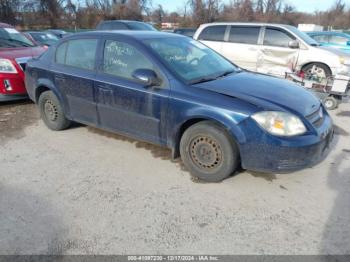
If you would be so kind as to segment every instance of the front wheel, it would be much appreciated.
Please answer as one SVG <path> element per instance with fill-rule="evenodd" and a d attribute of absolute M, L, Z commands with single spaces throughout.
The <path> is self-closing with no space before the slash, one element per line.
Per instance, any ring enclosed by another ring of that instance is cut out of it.
<path fill-rule="evenodd" d="M 193 175 L 205 181 L 212 182 L 218 182 L 228 177 L 237 169 L 239 160 L 239 153 L 236 145 L 232 137 L 229 136 L 225 129 L 220 126 L 209 121 L 203 121 L 192 126 L 185 131 L 181 139 L 180 146 L 180 151 L 182 160 L 191 173 Z"/>
<path fill-rule="evenodd" d="M 65 129 L 69 127 L 71 123 L 71 121 L 66 118 L 63 111 L 62 106 L 61 106 L 59 101 L 55 94 L 51 91 L 46 91 L 41 94 L 39 98 L 38 105 L 41 117 L 48 128 L 49 128 L 56 131 Z"/>
<path fill-rule="evenodd" d="M 318 63 L 311 63 L 307 65 L 301 70 L 305 73 L 305 74 L 307 78 L 315 79 L 321 82 L 326 82 L 328 78 L 332 76 L 332 73 L 328 66 L 324 65 L 326 64 Z"/>

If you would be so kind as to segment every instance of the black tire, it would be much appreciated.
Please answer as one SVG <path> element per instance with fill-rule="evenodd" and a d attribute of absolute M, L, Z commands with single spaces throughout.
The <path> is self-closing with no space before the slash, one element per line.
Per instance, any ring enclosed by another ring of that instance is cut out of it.
<path fill-rule="evenodd" d="M 228 134 L 224 128 L 210 121 L 202 121 L 188 128 L 183 135 L 180 142 L 180 152 L 182 160 L 192 175 L 193 175 L 205 181 L 212 182 L 218 182 L 230 176 L 237 169 L 239 161 L 239 151 L 232 137 Z"/>
<path fill-rule="evenodd" d="M 323 103 L 327 110 L 333 110 L 337 108 L 339 103 L 338 99 L 336 99 L 336 98 L 332 96 L 330 96 L 326 97 L 323 101 Z"/>
<path fill-rule="evenodd" d="M 41 94 L 39 98 L 38 105 L 41 117 L 46 125 L 46 126 L 52 130 L 58 131 L 59 130 L 63 130 L 69 127 L 71 123 L 71 121 L 66 118 L 63 112 L 62 107 L 58 99 L 55 94 L 51 91 L 46 91 Z"/>
<path fill-rule="evenodd" d="M 323 70 L 325 74 L 325 78 L 326 76 L 327 78 L 332 76 L 332 73 L 329 67 L 324 64 L 320 63 L 311 63 L 307 65 L 302 68 L 302 70 L 306 75 L 310 74 L 309 72 L 315 65 L 315 67 Z"/>

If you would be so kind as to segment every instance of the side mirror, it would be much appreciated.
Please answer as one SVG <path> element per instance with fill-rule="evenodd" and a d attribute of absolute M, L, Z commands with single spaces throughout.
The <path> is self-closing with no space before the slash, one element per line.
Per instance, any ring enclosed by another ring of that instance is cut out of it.
<path fill-rule="evenodd" d="M 350 46 L 350 41 L 347 41 L 346 45 L 347 43 L 347 46 Z"/>
<path fill-rule="evenodd" d="M 299 49 L 300 47 L 299 41 L 295 40 L 293 40 L 288 43 L 289 48 L 295 49 Z"/>
<path fill-rule="evenodd" d="M 157 75 L 153 70 L 147 69 L 136 69 L 132 74 L 133 78 L 134 78 L 139 82 L 145 85 L 145 87 L 158 86 L 161 84 L 161 80 L 159 79 Z"/>

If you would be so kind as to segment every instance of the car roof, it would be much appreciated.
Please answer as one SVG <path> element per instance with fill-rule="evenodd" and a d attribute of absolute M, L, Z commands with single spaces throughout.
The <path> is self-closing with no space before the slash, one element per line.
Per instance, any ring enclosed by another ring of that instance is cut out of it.
<path fill-rule="evenodd" d="M 14 27 L 8 24 L 4 23 L 0 23 L 0 28 L 14 28 Z"/>
<path fill-rule="evenodd" d="M 70 39 L 83 37 L 90 36 L 119 36 L 128 38 L 133 39 L 144 40 L 142 39 L 161 38 L 165 38 L 174 37 L 172 38 L 180 37 L 187 38 L 183 36 L 176 34 L 163 32 L 155 31 L 140 31 L 134 30 L 136 31 L 126 30 L 103 30 L 99 31 L 93 31 L 77 33 L 76 34 L 65 37 L 64 39 Z"/>
<path fill-rule="evenodd" d="M 111 23 L 115 22 L 126 23 L 126 24 L 131 22 L 135 23 L 133 22 L 138 23 L 146 23 L 142 21 L 130 20 L 104 20 L 100 22 L 103 23 Z"/>
<path fill-rule="evenodd" d="M 200 25 L 202 26 L 219 25 L 231 25 L 248 26 L 271 26 L 282 27 L 286 28 L 293 27 L 290 25 L 285 24 L 271 23 L 265 23 L 261 22 L 257 23 L 253 22 L 217 22 L 213 23 L 207 23 Z"/>
<path fill-rule="evenodd" d="M 328 31 L 314 31 L 310 32 L 307 32 L 307 34 L 312 35 L 340 35 L 347 36 L 349 37 L 350 35 L 342 32 Z"/>

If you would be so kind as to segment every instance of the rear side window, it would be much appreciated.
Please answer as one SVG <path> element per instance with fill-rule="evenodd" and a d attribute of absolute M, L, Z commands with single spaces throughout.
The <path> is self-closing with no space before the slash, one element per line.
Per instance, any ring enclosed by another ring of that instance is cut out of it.
<path fill-rule="evenodd" d="M 257 44 L 258 42 L 259 35 L 260 31 L 260 28 L 258 27 L 238 27 L 232 26 L 230 30 L 229 41 L 234 43 L 253 44 Z"/>
<path fill-rule="evenodd" d="M 56 52 L 56 63 L 63 64 L 78 68 L 90 70 L 94 69 L 95 62 L 95 58 L 97 46 L 97 39 L 80 39 L 78 40 L 71 40 L 59 46 Z"/>
<path fill-rule="evenodd" d="M 200 40 L 217 41 L 224 41 L 224 38 L 226 29 L 226 25 L 219 25 L 215 26 L 211 26 L 204 28 L 204 29 L 201 33 L 198 39 Z"/>
<path fill-rule="evenodd" d="M 105 44 L 104 55 L 103 72 L 109 74 L 119 77 L 124 78 L 131 80 L 135 80 L 132 75 L 135 70 L 140 69 L 149 69 L 154 70 L 153 64 L 140 52 L 134 47 L 126 43 L 111 40 L 107 40 Z"/>
<path fill-rule="evenodd" d="M 285 32 L 278 29 L 266 28 L 265 32 L 264 41 L 263 45 L 282 47 L 289 47 L 289 42 L 293 40 L 295 40 L 295 38 Z"/>

